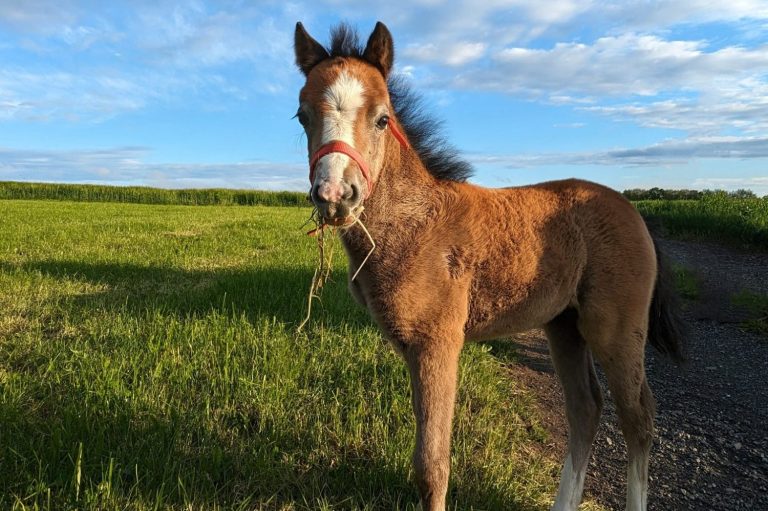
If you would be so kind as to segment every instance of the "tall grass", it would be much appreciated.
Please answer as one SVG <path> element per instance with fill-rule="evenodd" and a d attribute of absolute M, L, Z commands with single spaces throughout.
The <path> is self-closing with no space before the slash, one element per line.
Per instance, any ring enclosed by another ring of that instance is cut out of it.
<path fill-rule="evenodd" d="M 410 456 L 414 438 L 407 371 L 363 311 L 350 298 L 346 289 L 344 257 L 335 257 L 334 280 L 328 284 L 304 335 L 293 333 L 303 314 L 315 256 L 314 241 L 299 228 L 309 214 L 309 208 L 160 206 L 12 200 L 0 204 L 0 509 L 152 510 L 157 509 L 369 510 L 414 509 L 417 498 L 411 481 Z M 462 354 L 452 462 L 451 509 L 545 510 L 555 492 L 558 466 L 543 450 L 544 433 L 530 396 L 505 374 L 504 366 L 485 346 L 471 345 Z"/>
<path fill-rule="evenodd" d="M 306 193 L 289 192 L 285 191 L 277 192 L 253 190 L 207 189 L 195 189 L 173 190 L 134 186 L 124 187 L 100 185 L 41 183 L 8 182 L 0 182 L 0 199 L 20 199 L 25 200 L 34 199 L 91 202 L 111 202 L 174 205 L 235 205 L 252 206 L 256 205 L 271 206 L 307 206 Z"/>
<path fill-rule="evenodd" d="M 723 192 L 702 197 L 698 200 L 648 200 L 635 202 L 636 207 L 644 217 L 660 221 L 666 231 L 671 235 L 723 241 L 768 251 L 768 197 L 747 199 L 729 197 Z"/>

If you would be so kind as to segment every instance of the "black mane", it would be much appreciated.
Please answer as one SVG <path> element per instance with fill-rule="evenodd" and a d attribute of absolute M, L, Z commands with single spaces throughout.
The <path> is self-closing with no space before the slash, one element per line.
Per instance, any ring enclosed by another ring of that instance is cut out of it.
<path fill-rule="evenodd" d="M 445 139 L 441 132 L 442 123 L 425 112 L 422 99 L 410 86 L 403 77 L 391 75 L 388 80 L 388 86 L 390 97 L 396 116 L 403 128 L 411 144 L 427 170 L 438 179 L 464 182 L 472 175 L 473 169 L 470 163 L 460 157 L 458 150 Z M 328 49 L 331 58 L 338 57 L 363 59 L 364 50 L 357 31 L 346 23 L 341 23 L 331 30 L 331 43 Z"/>
<path fill-rule="evenodd" d="M 360 40 L 358 32 L 352 26 L 347 23 L 342 22 L 331 29 L 331 45 L 327 49 L 331 58 L 338 57 L 349 57 L 363 59 L 364 48 Z"/>

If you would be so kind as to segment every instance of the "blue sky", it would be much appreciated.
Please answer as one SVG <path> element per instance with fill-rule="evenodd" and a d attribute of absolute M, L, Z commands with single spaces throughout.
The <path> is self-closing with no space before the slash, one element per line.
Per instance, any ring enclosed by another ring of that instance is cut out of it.
<path fill-rule="evenodd" d="M 330 26 L 343 19 L 357 26 L 365 39 L 378 19 L 386 23 L 395 37 L 396 67 L 424 96 L 429 109 L 444 122 L 446 135 L 477 168 L 473 181 L 487 186 L 508 186 L 573 176 L 599 181 L 620 190 L 639 187 L 751 189 L 761 195 L 768 195 L 768 2 L 761 0 L 525 1 L 521 0 L 455 1 L 426 0 L 273 2 L 237 1 L 149 1 L 3 0 L 0 4 L 0 180 L 15 180 L 148 185 L 166 187 L 217 187 L 305 190 L 307 185 L 305 141 L 294 115 L 302 77 L 293 64 L 292 38 L 296 21 L 301 21 L 318 40 L 326 43 Z"/>

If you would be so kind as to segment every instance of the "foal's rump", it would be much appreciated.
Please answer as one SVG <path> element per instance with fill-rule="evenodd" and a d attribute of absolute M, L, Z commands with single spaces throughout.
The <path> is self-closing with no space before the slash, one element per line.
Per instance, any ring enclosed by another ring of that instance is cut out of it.
<path fill-rule="evenodd" d="M 653 241 L 642 218 L 632 204 L 615 191 L 590 182 L 570 180 L 563 183 L 569 185 L 571 202 L 570 208 L 586 249 L 585 267 L 579 285 L 579 302 L 612 300 L 617 306 L 631 301 L 637 301 L 647 311 L 657 272 L 657 261 Z"/>
<path fill-rule="evenodd" d="M 682 332 L 675 291 L 666 260 L 661 254 L 644 221 L 633 205 L 618 192 L 594 183 L 577 180 L 566 180 L 541 185 L 557 192 L 564 200 L 563 208 L 570 211 L 585 248 L 585 259 L 573 305 L 579 313 L 579 328 L 586 339 L 595 343 L 635 343 L 642 347 L 647 339 L 658 350 L 678 362 L 683 361 Z"/>

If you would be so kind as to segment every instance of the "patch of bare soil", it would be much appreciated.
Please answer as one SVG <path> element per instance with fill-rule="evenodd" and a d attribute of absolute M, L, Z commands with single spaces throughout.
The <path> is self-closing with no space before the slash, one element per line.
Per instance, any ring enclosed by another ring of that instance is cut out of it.
<path fill-rule="evenodd" d="M 701 291 L 698 301 L 687 304 L 683 315 L 688 325 L 688 364 L 680 369 L 649 348 L 646 359 L 648 379 L 657 401 L 657 437 L 652 451 L 650 471 L 649 510 L 768 510 L 768 339 L 743 330 L 740 325 L 747 313 L 733 305 L 730 298 L 736 291 L 747 290 L 768 295 L 768 254 L 746 253 L 709 243 L 660 239 L 661 250 L 672 260 L 695 272 L 700 279 Z M 543 333 L 535 331 L 515 338 L 521 363 L 509 369 L 537 398 L 552 439 L 549 448 L 564 458 L 567 434 L 562 393 L 548 357 Z M 614 407 L 603 380 L 606 404 L 588 472 L 585 495 L 612 509 L 624 509 L 626 454 Z"/>

